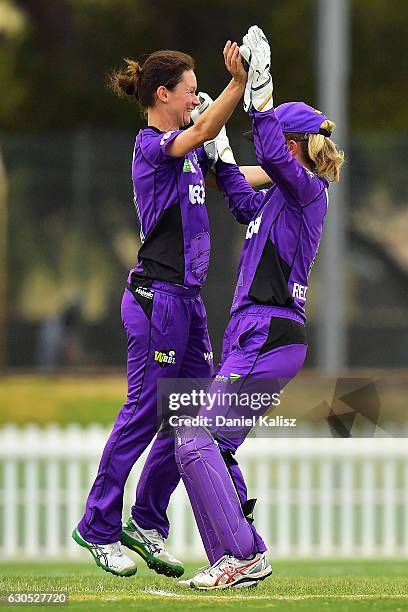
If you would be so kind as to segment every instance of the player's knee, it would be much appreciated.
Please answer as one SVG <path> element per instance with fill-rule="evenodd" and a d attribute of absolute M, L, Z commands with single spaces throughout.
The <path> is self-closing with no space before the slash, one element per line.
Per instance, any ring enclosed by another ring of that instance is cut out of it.
<path fill-rule="evenodd" d="M 189 461 L 199 457 L 202 450 L 215 443 L 214 439 L 209 431 L 205 428 L 201 426 L 182 425 L 182 424 L 175 428 L 175 450 L 177 458 L 184 460 L 188 459 Z M 183 423 L 183 417 L 180 417 L 179 422 Z"/>

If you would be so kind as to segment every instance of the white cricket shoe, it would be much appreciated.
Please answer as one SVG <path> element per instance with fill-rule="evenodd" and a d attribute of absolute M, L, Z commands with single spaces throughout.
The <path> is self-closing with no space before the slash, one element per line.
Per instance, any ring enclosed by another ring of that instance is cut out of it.
<path fill-rule="evenodd" d="M 273 573 L 265 552 L 256 554 L 253 559 L 238 559 L 229 555 L 225 555 L 218 560 L 215 564 L 197 573 L 192 579 L 188 580 L 178 581 L 177 586 L 183 588 L 191 588 L 201 590 L 208 590 L 223 589 L 231 587 L 239 588 L 256 586 L 257 582 L 263 580 Z"/>
<path fill-rule="evenodd" d="M 149 567 L 158 573 L 171 577 L 178 577 L 182 576 L 184 572 L 184 568 L 181 562 L 172 555 L 166 548 L 164 539 L 156 529 L 142 529 L 131 516 L 122 527 L 121 538 L 121 543 L 139 554 L 145 561 Z"/>
<path fill-rule="evenodd" d="M 126 577 L 134 575 L 137 571 L 137 567 L 133 560 L 132 560 L 123 553 L 120 541 L 109 544 L 97 544 L 86 541 L 80 534 L 77 528 L 75 528 L 72 534 L 73 539 L 81 546 L 89 550 L 94 558 L 97 565 L 101 567 L 105 571 L 119 576 Z"/>

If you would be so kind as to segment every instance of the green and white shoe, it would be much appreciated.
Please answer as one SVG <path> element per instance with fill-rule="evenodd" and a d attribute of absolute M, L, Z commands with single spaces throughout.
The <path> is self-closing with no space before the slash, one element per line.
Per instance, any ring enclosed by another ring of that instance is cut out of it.
<path fill-rule="evenodd" d="M 139 554 L 145 561 L 149 568 L 153 569 L 156 573 L 165 575 L 171 577 L 178 577 L 182 576 L 184 572 L 184 568 L 181 562 L 174 557 L 167 551 L 164 539 L 156 529 L 146 530 L 138 526 L 131 516 L 125 525 L 122 526 L 121 539 L 121 543 Z"/>
<path fill-rule="evenodd" d="M 76 527 L 72 533 L 73 540 L 81 546 L 89 550 L 94 558 L 97 565 L 107 572 L 123 577 L 128 577 L 136 574 L 137 570 L 136 564 L 122 552 L 121 542 L 117 542 L 110 544 L 96 544 L 88 542 L 81 536 L 77 528 Z"/>

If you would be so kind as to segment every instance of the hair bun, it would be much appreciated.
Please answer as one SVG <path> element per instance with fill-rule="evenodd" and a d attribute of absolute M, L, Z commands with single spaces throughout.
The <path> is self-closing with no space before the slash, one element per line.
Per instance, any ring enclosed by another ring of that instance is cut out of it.
<path fill-rule="evenodd" d="M 125 93 L 130 96 L 135 96 L 138 100 L 138 85 L 141 77 L 142 71 L 142 66 L 137 61 L 127 58 L 126 57 L 125 61 L 127 65 L 126 72 L 127 70 L 127 82 L 125 88 Z"/>
<path fill-rule="evenodd" d="M 124 89 L 126 94 L 129 96 L 131 96 L 135 94 L 135 83 L 133 82 L 129 82 L 125 87 Z"/>
<path fill-rule="evenodd" d="M 136 61 L 125 57 L 125 61 L 127 65 L 126 69 L 129 76 L 129 77 L 134 78 L 139 78 L 142 71 L 142 66 Z"/>

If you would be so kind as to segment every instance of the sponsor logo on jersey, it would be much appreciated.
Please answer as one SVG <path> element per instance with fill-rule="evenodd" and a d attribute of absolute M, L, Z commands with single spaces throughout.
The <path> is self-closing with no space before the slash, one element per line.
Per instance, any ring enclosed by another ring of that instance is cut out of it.
<path fill-rule="evenodd" d="M 249 223 L 246 234 L 245 239 L 251 239 L 253 235 L 258 233 L 260 226 L 262 217 L 262 213 L 261 215 Z"/>
<path fill-rule="evenodd" d="M 203 185 L 203 181 L 201 180 L 200 179 L 200 184 L 189 185 L 189 200 L 191 204 L 204 204 L 205 200 L 205 189 Z"/>
<path fill-rule="evenodd" d="M 175 365 L 176 361 L 176 354 L 175 350 L 170 350 L 166 351 L 155 351 L 154 356 L 154 360 L 157 361 L 162 368 L 166 367 L 169 365 Z"/>
<path fill-rule="evenodd" d="M 303 301 L 306 301 L 306 296 L 308 287 L 300 284 L 298 283 L 294 283 L 293 287 L 293 291 L 292 293 L 293 297 Z"/>
<path fill-rule="evenodd" d="M 173 134 L 175 130 L 173 130 L 165 133 L 162 137 L 160 143 L 160 145 L 164 145 L 166 141 L 167 140 L 169 139 L 172 134 Z"/>
<path fill-rule="evenodd" d="M 134 293 L 136 293 L 143 297 L 147 299 L 153 299 L 154 295 L 154 294 L 151 290 L 143 288 L 144 287 L 137 287 L 134 289 Z"/>
<path fill-rule="evenodd" d="M 188 173 L 196 173 L 196 169 L 195 169 L 193 164 L 189 159 L 185 159 L 183 167 L 183 172 Z"/>
<path fill-rule="evenodd" d="M 211 361 L 213 360 L 213 352 L 204 352 L 203 355 L 205 360 L 210 362 Z"/>

